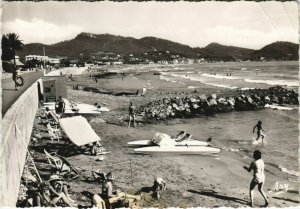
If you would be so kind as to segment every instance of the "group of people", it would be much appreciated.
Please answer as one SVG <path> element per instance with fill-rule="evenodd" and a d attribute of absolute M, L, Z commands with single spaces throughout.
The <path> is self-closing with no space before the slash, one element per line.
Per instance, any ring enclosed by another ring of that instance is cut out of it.
<path fill-rule="evenodd" d="M 69 207 L 77 207 L 76 201 L 73 200 L 69 194 L 68 191 L 70 188 L 69 184 L 60 176 L 55 174 L 51 175 L 48 181 L 45 181 L 38 184 L 37 189 L 29 191 L 29 197 L 27 200 L 27 206 L 38 207 L 55 207 L 61 205 L 65 205 Z"/>
<path fill-rule="evenodd" d="M 140 195 L 134 195 L 128 194 L 118 190 L 113 189 L 113 183 L 114 179 L 112 174 L 111 172 L 107 174 L 104 174 L 102 178 L 101 177 L 102 185 L 102 190 L 101 195 L 97 194 L 94 194 L 92 198 L 92 205 L 98 208 L 100 208 L 104 209 L 107 204 L 107 203 L 111 205 L 117 202 L 121 199 L 125 199 L 130 202 L 130 201 L 134 201 L 142 199 Z M 159 199 L 161 194 L 166 190 L 166 183 L 164 179 L 159 177 L 157 177 L 154 181 L 152 188 L 153 194 L 157 197 L 155 198 Z"/>

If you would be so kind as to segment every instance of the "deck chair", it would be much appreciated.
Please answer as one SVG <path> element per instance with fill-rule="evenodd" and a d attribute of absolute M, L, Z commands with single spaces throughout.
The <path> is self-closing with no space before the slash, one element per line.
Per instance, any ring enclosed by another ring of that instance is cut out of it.
<path fill-rule="evenodd" d="M 103 183 L 107 178 L 107 176 L 111 174 L 111 172 L 107 173 L 109 174 L 102 172 L 101 173 L 101 169 L 99 169 L 95 171 L 91 170 L 92 176 L 93 177 L 90 177 L 84 176 L 85 180 L 91 182 Z"/>
<path fill-rule="evenodd" d="M 56 114 L 52 111 L 50 111 L 50 115 L 51 115 L 53 122 L 52 120 L 52 124 L 54 124 L 58 125 L 59 123 L 59 119 Z"/>
<path fill-rule="evenodd" d="M 50 138 L 53 142 L 53 140 L 58 140 L 62 138 L 62 135 L 60 129 L 52 127 L 51 126 L 49 122 L 47 125 L 48 132 L 50 136 Z"/>
<path fill-rule="evenodd" d="M 56 154 L 55 152 L 51 153 L 47 152 L 44 148 L 44 152 L 47 158 L 50 165 L 54 165 L 58 172 L 63 176 L 66 181 L 71 181 L 79 177 L 79 173 L 76 168 L 75 168 L 63 157 Z"/>

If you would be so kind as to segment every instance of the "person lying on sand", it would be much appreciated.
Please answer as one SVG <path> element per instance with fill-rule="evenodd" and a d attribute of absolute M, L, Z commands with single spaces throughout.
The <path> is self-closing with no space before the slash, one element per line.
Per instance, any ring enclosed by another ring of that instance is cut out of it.
<path fill-rule="evenodd" d="M 265 181 L 264 166 L 264 162 L 261 158 L 261 153 L 259 150 L 255 150 L 253 155 L 254 161 L 250 164 L 249 169 L 247 166 L 243 166 L 243 168 L 249 172 L 251 172 L 252 169 L 254 171 L 252 180 L 250 183 L 250 193 L 249 191 L 250 197 L 250 206 L 253 207 L 253 191 L 256 185 L 258 185 L 258 189 L 265 201 L 265 205 L 262 207 L 267 207 L 269 203 L 268 202 L 267 198 L 263 190 L 263 186 Z"/>

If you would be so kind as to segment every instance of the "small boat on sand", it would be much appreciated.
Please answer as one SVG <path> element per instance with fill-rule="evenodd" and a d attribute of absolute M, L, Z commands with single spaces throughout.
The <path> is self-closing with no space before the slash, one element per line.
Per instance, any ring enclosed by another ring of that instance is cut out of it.
<path fill-rule="evenodd" d="M 175 144 L 175 146 L 207 146 L 210 144 L 207 142 L 191 139 L 189 140 L 179 141 L 181 142 L 176 142 L 174 138 Z M 158 146 L 160 145 L 156 144 L 151 140 L 140 140 L 136 141 L 132 141 L 127 143 L 128 146 L 138 147 L 149 146 Z"/>
<path fill-rule="evenodd" d="M 156 132 L 151 140 L 146 140 L 132 141 L 127 143 L 128 146 L 138 147 L 147 146 L 159 146 L 163 144 L 178 146 L 207 146 L 210 144 L 211 140 L 211 138 L 208 139 L 207 142 L 191 139 L 190 140 L 191 136 L 190 134 L 186 134 L 185 136 L 179 139 L 177 138 L 173 138 L 167 134 L 158 132 L 157 133 Z M 188 137 L 187 138 L 186 135 L 188 135 Z"/>
<path fill-rule="evenodd" d="M 169 135 L 162 133 L 156 132 L 152 139 L 153 140 L 146 140 L 133 142 L 129 142 L 128 144 L 133 145 L 142 145 L 140 144 L 146 145 L 150 145 L 147 147 L 137 148 L 133 150 L 137 153 L 146 154 L 176 154 L 193 155 L 197 155 L 199 154 L 204 155 L 211 154 L 215 154 L 220 152 L 220 149 L 213 147 L 211 147 L 207 146 L 209 142 L 203 142 L 195 140 L 191 140 L 189 134 L 189 138 L 184 138 L 184 140 L 177 140 L 170 137 Z M 211 138 L 207 140 L 211 140 Z"/>
<path fill-rule="evenodd" d="M 149 146 L 151 147 L 146 147 L 134 149 L 135 153 L 146 154 L 171 154 L 190 155 L 203 155 L 216 154 L 220 152 L 220 149 L 214 147 L 200 146 Z"/>

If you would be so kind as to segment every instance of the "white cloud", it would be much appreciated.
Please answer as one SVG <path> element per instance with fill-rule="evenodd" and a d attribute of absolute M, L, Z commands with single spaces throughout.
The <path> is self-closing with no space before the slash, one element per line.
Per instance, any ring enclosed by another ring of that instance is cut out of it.
<path fill-rule="evenodd" d="M 25 21 L 20 19 L 16 19 L 13 21 L 9 21 L 3 24 L 2 31 L 4 34 L 13 32 L 18 34 L 22 34 L 20 38 L 26 43 L 39 43 L 50 44 L 58 42 L 64 40 L 69 39 L 74 37 L 74 34 L 80 33 L 83 28 L 79 26 L 75 25 L 63 25 L 55 24 L 38 19 L 31 19 L 31 21 Z"/>

